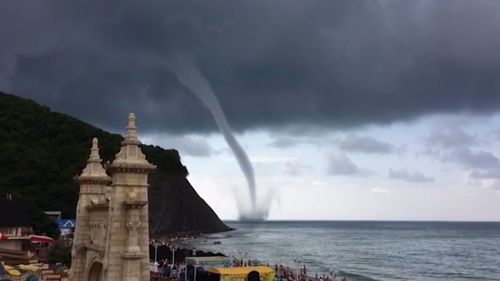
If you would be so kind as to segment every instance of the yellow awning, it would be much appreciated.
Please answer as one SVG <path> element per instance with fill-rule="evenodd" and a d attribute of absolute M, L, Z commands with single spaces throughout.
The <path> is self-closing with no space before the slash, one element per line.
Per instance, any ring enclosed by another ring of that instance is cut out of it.
<path fill-rule="evenodd" d="M 249 267 L 239 267 L 217 268 L 212 268 L 208 269 L 208 272 L 211 273 L 223 275 L 244 276 L 248 275 L 251 271 L 256 271 L 260 273 L 258 274 L 267 274 L 272 273 L 275 271 L 271 268 L 266 266 L 251 266 Z"/>

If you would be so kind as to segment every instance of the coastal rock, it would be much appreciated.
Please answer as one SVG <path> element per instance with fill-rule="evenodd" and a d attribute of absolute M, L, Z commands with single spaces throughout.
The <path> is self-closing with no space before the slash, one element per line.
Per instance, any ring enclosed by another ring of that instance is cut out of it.
<path fill-rule="evenodd" d="M 189 182 L 186 177 L 182 176 L 169 174 L 161 170 L 150 173 L 150 187 L 149 191 L 150 213 L 150 236 L 155 237 L 165 234 L 182 232 L 194 234 L 199 233 L 206 233 L 224 231 L 230 230 L 218 217 L 206 202 L 198 195 Z"/>

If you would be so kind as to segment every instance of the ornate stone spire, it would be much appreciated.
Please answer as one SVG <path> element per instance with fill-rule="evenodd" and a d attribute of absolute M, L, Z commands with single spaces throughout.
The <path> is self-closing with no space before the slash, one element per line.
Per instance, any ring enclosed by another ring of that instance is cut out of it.
<path fill-rule="evenodd" d="M 100 163 L 101 161 L 99 153 L 98 142 L 98 140 L 95 136 L 92 140 L 92 144 L 90 157 L 89 158 L 89 162 L 94 162 L 96 161 Z"/>
<path fill-rule="evenodd" d="M 136 118 L 134 113 L 130 113 L 128 119 L 127 134 L 125 138 L 126 141 L 130 143 L 140 143 L 137 137 L 137 131 L 136 122 Z"/>
<path fill-rule="evenodd" d="M 141 143 L 138 138 L 137 135 L 136 118 L 134 113 L 130 113 L 128 118 L 128 122 L 126 134 L 125 138 L 122 142 L 122 146 L 120 152 L 116 154 L 115 158 L 110 167 L 111 169 L 120 167 L 125 168 L 152 169 L 156 167 L 150 164 L 146 159 L 140 148 Z"/>
<path fill-rule="evenodd" d="M 94 178 L 98 179 L 109 180 L 105 170 L 101 164 L 102 161 L 99 154 L 98 142 L 98 138 L 93 138 L 92 143 L 91 152 L 86 166 L 79 177 L 80 180 L 85 179 L 90 179 Z"/>

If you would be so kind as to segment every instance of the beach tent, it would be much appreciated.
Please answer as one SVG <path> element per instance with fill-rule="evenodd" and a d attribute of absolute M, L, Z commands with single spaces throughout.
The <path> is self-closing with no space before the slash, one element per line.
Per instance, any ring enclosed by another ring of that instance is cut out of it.
<path fill-rule="evenodd" d="M 275 272 L 272 268 L 265 266 L 252 266 L 248 267 L 242 267 L 220 268 L 212 268 L 208 269 L 209 280 L 213 281 L 217 280 L 224 281 L 253 281 L 256 279 L 257 273 L 261 281 L 273 281 L 275 276 Z"/>
<path fill-rule="evenodd" d="M 224 256 L 211 256 L 209 257 L 185 257 L 186 266 L 185 281 L 189 280 L 196 281 L 197 279 L 197 271 L 200 269 L 206 270 L 207 268 L 228 267 L 231 265 L 231 260 Z"/>

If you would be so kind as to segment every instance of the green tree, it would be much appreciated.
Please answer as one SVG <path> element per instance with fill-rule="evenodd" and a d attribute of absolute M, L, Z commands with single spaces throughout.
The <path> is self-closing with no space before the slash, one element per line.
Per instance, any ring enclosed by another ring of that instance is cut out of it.
<path fill-rule="evenodd" d="M 49 248 L 48 257 L 48 261 L 50 264 L 61 263 L 65 265 L 68 269 L 71 265 L 71 247 L 69 246 L 65 246 L 63 242 L 59 240 Z"/>
<path fill-rule="evenodd" d="M 31 212 L 31 223 L 34 233 L 41 235 L 46 235 L 52 238 L 57 240 L 60 235 L 60 231 L 56 222 L 51 218 L 44 213 L 41 209 L 37 208 L 33 208 Z"/>
<path fill-rule="evenodd" d="M 111 161 L 119 150 L 123 136 L 116 134 L 112 134 L 65 114 L 57 113 L 32 101 L 0 92 L 0 157 L 0 197 L 9 192 L 13 197 L 25 200 L 37 208 L 44 210 L 61 210 L 63 218 L 75 218 L 75 211 L 78 198 L 78 184 L 74 179 L 85 166 L 90 152 L 91 141 L 93 137 L 99 138 L 100 154 L 104 162 Z M 159 167 L 162 171 L 172 174 L 187 176 L 187 168 L 181 163 L 179 153 L 174 149 L 166 150 L 157 146 L 142 145 L 142 148 L 148 160 Z M 35 218 L 39 226 L 43 225 L 42 229 L 36 228 L 43 232 L 52 233 L 47 227 L 47 221 L 38 214 Z"/>

